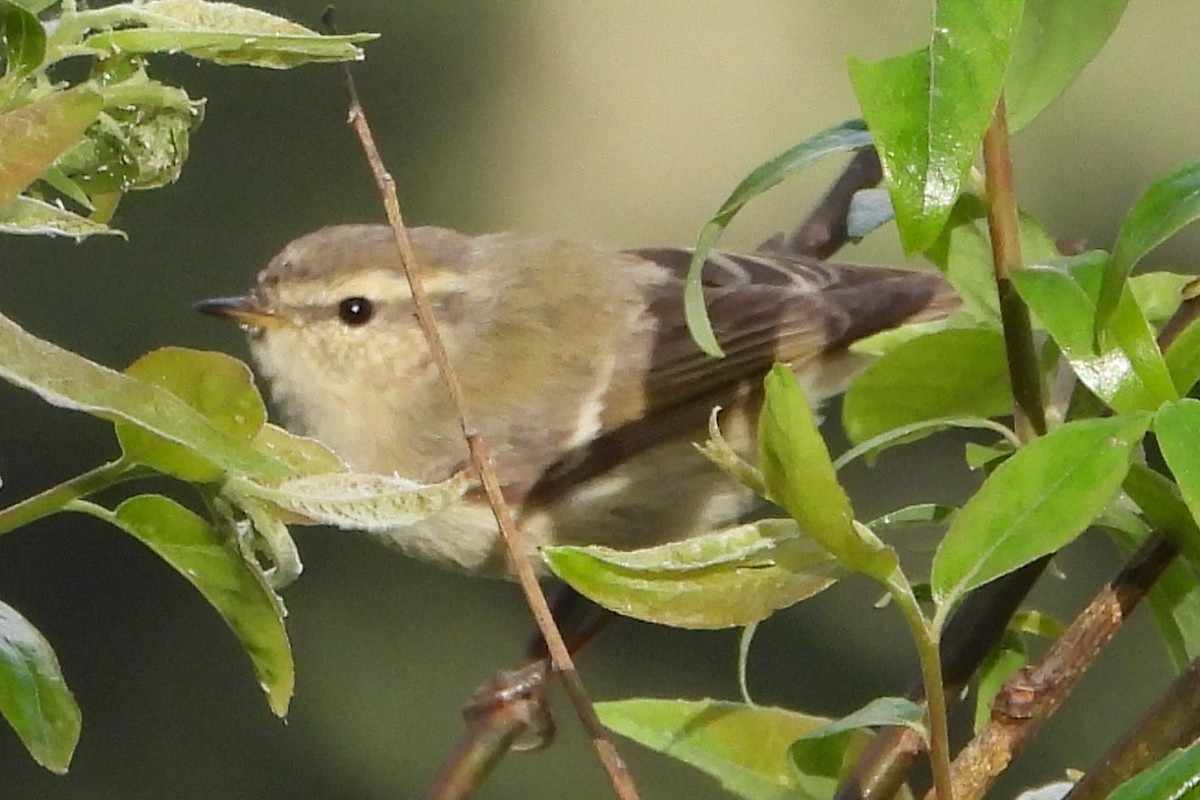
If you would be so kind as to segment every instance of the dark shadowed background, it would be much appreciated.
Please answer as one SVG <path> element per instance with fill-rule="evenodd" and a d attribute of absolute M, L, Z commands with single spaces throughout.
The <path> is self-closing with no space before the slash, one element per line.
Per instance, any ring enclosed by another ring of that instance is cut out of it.
<path fill-rule="evenodd" d="M 411 223 L 434 223 L 476 232 L 510 229 L 619 245 L 687 244 L 737 181 L 754 166 L 817 130 L 856 114 L 844 66 L 848 53 L 876 59 L 920 46 L 928 22 L 925 2 L 718 2 L 358 1 L 338 7 L 341 28 L 382 32 L 357 71 L 363 98 Z M 460 733 L 459 707 L 476 684 L 517 659 L 530 622 L 514 586 L 453 576 L 404 559 L 355 534 L 316 529 L 295 530 L 307 571 L 286 593 L 298 674 L 289 721 L 273 718 L 234 639 L 197 593 L 138 543 L 90 518 L 62 516 L 13 532 L 0 543 L 0 598 L 22 611 L 50 638 L 84 713 L 83 735 L 69 776 L 55 777 L 33 765 L 10 730 L 0 727 L 0 795 L 6 798 L 395 798 L 419 795 Z M 210 102 L 180 183 L 124 201 L 116 221 L 130 241 L 0 240 L 0 310 L 37 334 L 115 367 L 168 343 L 246 354 L 239 332 L 188 310 L 197 298 L 237 293 L 285 240 L 327 223 L 383 219 L 362 155 L 345 122 L 345 100 L 335 68 L 310 67 L 284 73 L 212 67 L 182 57 L 161 61 L 158 70 Z M 1184 2 L 1134 4 L 1110 45 L 1062 100 L 1015 141 L 1023 204 L 1056 232 L 1108 248 L 1126 208 L 1150 180 L 1197 153 L 1200 5 Z M 877 592 L 854 580 L 765 623 L 751 655 L 750 686 L 759 701 L 835 715 L 904 686 L 914 661 L 897 614 L 871 608 Z M 736 698 L 736 633 L 680 632 L 628 622 L 601 639 L 580 660 L 585 681 L 599 700 L 633 695 Z M 1062 765 L 1084 767 L 1165 679 L 1166 660 L 1143 619 L 1138 620 L 1038 740 L 1039 757 L 1019 763 L 1011 783 L 1056 777 Z M 0 384 L 0 503 L 9 504 L 116 454 L 110 425 L 43 405 L 33 396 Z M 962 468 L 960 442 L 919 446 L 853 475 L 860 516 L 919 499 L 953 500 L 978 480 Z M 560 741 L 550 752 L 509 758 L 479 796 L 602 798 L 611 792 L 563 703 Z M 798 221 L 839 168 L 830 162 L 752 205 L 731 230 L 726 245 L 747 248 Z M 1039 599 L 1065 619 L 1118 561 L 1108 544 L 1093 537 L 1069 548 Z M 646 798 L 717 796 L 715 784 L 683 766 L 620 742 Z M 1152 254 L 1151 266 L 1191 270 L 1200 255 L 1200 238 L 1192 231 Z M 326 0 L 279 0 L 254 4 L 314 26 Z M 865 262 L 899 262 L 891 230 L 842 256 Z"/>

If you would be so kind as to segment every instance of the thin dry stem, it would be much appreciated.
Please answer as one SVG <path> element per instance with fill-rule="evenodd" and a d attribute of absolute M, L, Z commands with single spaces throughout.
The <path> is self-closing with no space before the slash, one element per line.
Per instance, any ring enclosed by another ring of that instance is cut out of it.
<path fill-rule="evenodd" d="M 589 735 L 618 797 L 624 800 L 636 800 L 638 794 L 631 775 L 606 734 L 578 674 L 527 556 L 521 533 L 506 502 L 487 449 L 469 412 L 458 378 L 449 361 L 418 271 L 418 266 L 404 225 L 394 180 L 383 164 L 362 107 L 347 73 L 350 106 L 348 121 L 358 136 L 382 197 L 385 210 L 399 249 L 406 277 L 409 283 L 419 324 L 426 338 L 436 365 L 452 399 L 473 462 L 506 545 L 517 579 L 548 649 L 554 670 L 560 677 L 576 712 Z"/>

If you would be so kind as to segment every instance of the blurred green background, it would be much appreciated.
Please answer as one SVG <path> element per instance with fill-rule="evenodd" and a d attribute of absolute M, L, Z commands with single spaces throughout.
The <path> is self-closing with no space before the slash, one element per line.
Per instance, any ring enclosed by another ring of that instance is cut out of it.
<path fill-rule="evenodd" d="M 926 2 L 672 1 L 359 2 L 338 7 L 340 28 L 382 32 L 358 70 L 360 91 L 411 223 L 435 223 L 474 232 L 510 229 L 619 245 L 687 244 L 735 183 L 755 165 L 819 129 L 856 114 L 844 67 L 848 53 L 874 59 L 918 47 L 928 23 Z M 137 543 L 89 518 L 61 516 L 12 533 L 0 545 L 0 598 L 22 611 L 50 638 L 84 713 L 83 735 L 69 776 L 56 778 L 32 764 L 9 729 L 0 727 L 0 796 L 7 798 L 393 798 L 420 795 L 462 730 L 458 709 L 473 688 L 498 668 L 515 664 L 530 623 L 514 586 L 448 575 L 401 558 L 352 533 L 296 530 L 307 572 L 286 594 L 298 672 L 297 693 L 287 723 L 273 719 L 232 636 L 197 594 Z M 124 201 L 116 221 L 130 241 L 0 240 L 0 309 L 37 334 L 117 368 L 157 346 L 172 344 L 246 353 L 240 333 L 188 310 L 196 299 L 239 292 L 285 240 L 323 224 L 383 218 L 361 154 L 345 122 L 345 100 L 335 68 L 311 67 L 284 73 L 199 66 L 183 57 L 160 61 L 158 70 L 210 102 L 180 183 Z M 1064 98 L 1015 141 L 1022 203 L 1056 232 L 1108 247 L 1125 209 L 1151 179 L 1196 154 L 1200 109 L 1199 3 L 1133 4 L 1112 42 Z M 750 686 L 759 701 L 835 715 L 905 686 L 914 663 L 897 614 L 870 608 L 877 595 L 865 582 L 851 581 L 764 624 L 751 655 Z M 627 622 L 600 639 L 579 661 L 596 699 L 635 695 L 736 698 L 736 634 L 680 632 Z M 1084 768 L 1166 679 L 1165 659 L 1143 618 L 1120 638 L 1005 786 L 1056 777 L 1064 764 Z M 9 504 L 116 454 L 109 425 L 44 406 L 32 396 L 0 384 L 0 503 Z M 953 500 L 977 480 L 962 468 L 960 442 L 925 444 L 852 475 L 862 517 L 913 499 Z M 510 757 L 479 794 L 483 797 L 610 797 L 601 772 L 561 702 L 559 742 L 548 752 Z M 830 162 L 753 204 L 729 233 L 726 245 L 747 248 L 799 221 L 840 167 Z M 1105 541 L 1087 537 L 1057 560 L 1067 580 L 1048 580 L 1038 599 L 1066 619 L 1119 561 Z M 688 769 L 623 741 L 620 746 L 647 798 L 720 796 L 715 784 Z M 1152 254 L 1151 266 L 1190 270 L 1200 257 L 1200 238 L 1193 230 Z M 890 229 L 842 255 L 850 261 L 896 262 L 898 253 Z M 314 26 L 326 0 L 279 0 L 253 4 Z"/>

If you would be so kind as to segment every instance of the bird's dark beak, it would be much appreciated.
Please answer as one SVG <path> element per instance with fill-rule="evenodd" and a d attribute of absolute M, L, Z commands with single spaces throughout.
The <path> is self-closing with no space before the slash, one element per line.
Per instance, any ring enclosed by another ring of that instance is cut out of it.
<path fill-rule="evenodd" d="M 269 308 L 265 307 L 254 294 L 241 297 L 222 298 L 203 300 L 193 305 L 194 309 L 206 314 L 231 320 L 245 326 L 259 329 L 278 326 L 280 321 Z"/>

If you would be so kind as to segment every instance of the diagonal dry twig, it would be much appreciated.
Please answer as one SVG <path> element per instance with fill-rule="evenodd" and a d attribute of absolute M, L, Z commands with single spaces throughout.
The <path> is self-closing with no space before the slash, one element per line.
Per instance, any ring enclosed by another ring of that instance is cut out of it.
<path fill-rule="evenodd" d="M 605 732 L 578 674 L 527 556 L 520 531 L 506 502 L 486 446 L 466 404 L 459 380 L 449 360 L 421 280 L 417 263 L 403 221 L 394 180 L 382 162 L 348 67 L 345 74 L 350 103 L 347 121 L 357 134 L 382 197 L 386 214 L 394 233 L 404 270 L 413 298 L 416 315 L 442 379 L 452 399 L 473 464 L 479 475 L 489 503 L 503 537 L 519 584 L 547 646 L 553 668 L 560 678 L 576 712 L 589 735 L 618 797 L 622 800 L 636 800 L 638 794 L 631 775 Z"/>

